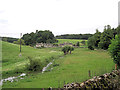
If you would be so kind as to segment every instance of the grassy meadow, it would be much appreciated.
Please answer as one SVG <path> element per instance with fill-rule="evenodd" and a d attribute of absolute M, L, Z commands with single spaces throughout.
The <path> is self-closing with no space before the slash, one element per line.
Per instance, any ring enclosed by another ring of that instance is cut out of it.
<path fill-rule="evenodd" d="M 87 48 L 75 48 L 75 50 L 70 54 L 64 56 L 63 52 L 61 52 L 61 48 L 49 48 L 37 49 L 27 46 L 22 46 L 22 55 L 23 56 L 19 57 L 19 45 L 17 45 L 5 42 L 2 42 L 3 67 L 2 70 L 4 75 L 3 77 L 6 77 L 7 75 L 7 74 L 3 72 L 8 72 L 6 71 L 13 72 L 11 71 L 17 68 L 24 68 L 26 63 L 28 63 L 28 61 L 27 57 L 30 56 L 34 57 L 35 58 L 39 58 L 43 61 L 47 58 L 52 57 L 50 56 L 56 57 L 53 63 L 48 69 L 53 68 L 51 71 L 43 72 L 45 73 L 37 72 L 36 74 L 36 72 L 29 74 L 22 79 L 18 81 L 11 82 L 7 82 L 3 84 L 3 88 L 47 88 L 52 87 L 54 88 L 63 87 L 63 84 L 67 83 L 76 82 L 81 82 L 86 80 L 96 75 L 100 75 L 111 71 L 114 67 L 114 64 L 110 56 L 107 51 L 103 50 L 94 50 L 92 51 Z M 88 76 L 88 71 L 90 70 L 91 72 L 91 77 Z M 72 42 L 71 39 L 70 42 Z M 14 74 L 9 74 L 12 75 Z M 63 42 L 62 40 L 61 42 Z M 62 57 L 59 57 L 60 56 Z"/>

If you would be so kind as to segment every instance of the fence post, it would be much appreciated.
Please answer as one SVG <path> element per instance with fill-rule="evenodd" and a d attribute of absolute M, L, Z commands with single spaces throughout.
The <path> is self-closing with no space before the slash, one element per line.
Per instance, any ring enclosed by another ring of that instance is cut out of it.
<path fill-rule="evenodd" d="M 117 70 L 117 64 L 115 64 L 115 70 Z"/>
<path fill-rule="evenodd" d="M 89 69 L 88 74 L 88 76 L 91 77 L 91 73 Z"/>

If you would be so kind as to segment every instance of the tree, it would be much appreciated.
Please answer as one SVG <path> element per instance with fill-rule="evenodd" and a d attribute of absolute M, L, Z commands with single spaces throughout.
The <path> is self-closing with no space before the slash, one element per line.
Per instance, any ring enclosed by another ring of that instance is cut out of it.
<path fill-rule="evenodd" d="M 113 59 L 114 63 L 118 65 L 119 69 L 120 67 L 120 36 L 116 35 L 115 37 L 116 38 L 111 40 L 111 44 L 109 46 L 108 50 L 110 54 Z"/>
<path fill-rule="evenodd" d="M 100 33 L 98 29 L 96 29 L 96 33 L 94 35 L 94 41 L 95 39 L 94 46 L 97 47 L 98 47 L 99 41 L 100 43 L 101 31 Z"/>
<path fill-rule="evenodd" d="M 88 47 L 90 50 L 94 50 L 95 40 L 94 36 L 93 36 L 89 38 L 88 41 Z"/>
<path fill-rule="evenodd" d="M 90 50 L 94 50 L 94 48 L 98 48 L 98 45 L 100 41 L 101 34 L 102 33 L 98 31 L 100 30 L 96 29 L 96 32 L 93 36 L 88 39 L 88 47 Z"/>
<path fill-rule="evenodd" d="M 79 47 L 80 45 L 78 41 L 76 45 L 77 46 Z"/>
<path fill-rule="evenodd" d="M 120 34 L 120 24 L 116 29 L 117 34 Z"/>
<path fill-rule="evenodd" d="M 103 33 L 101 35 L 99 45 L 98 43 L 99 48 L 107 50 L 105 49 L 108 49 L 109 44 L 111 44 L 112 37 L 113 39 L 114 37 L 113 31 L 110 26 L 109 24 L 107 27 L 108 28 L 105 28 Z"/>
<path fill-rule="evenodd" d="M 68 48 L 67 46 L 66 46 L 62 48 L 62 50 L 64 53 L 64 55 L 66 55 Z"/>
<path fill-rule="evenodd" d="M 85 45 L 85 40 L 84 40 L 80 42 L 83 43 L 81 44 Z"/>
<path fill-rule="evenodd" d="M 48 30 L 43 31 L 39 31 L 37 29 L 35 33 L 33 32 L 32 31 L 29 35 L 28 33 L 23 35 L 22 39 L 24 40 L 26 45 L 30 45 L 33 46 L 37 43 L 52 43 L 56 42 L 56 40 L 52 32 Z"/>
<path fill-rule="evenodd" d="M 69 47 L 70 53 L 70 55 L 73 50 L 74 52 L 74 48 L 73 47 Z"/>
<path fill-rule="evenodd" d="M 19 40 L 12 42 L 15 44 L 20 44 L 20 39 L 17 39 Z M 25 45 L 23 38 L 22 40 L 21 38 L 21 45 Z"/>
<path fill-rule="evenodd" d="M 62 50 L 64 53 L 64 55 L 68 54 L 69 50 L 71 55 L 71 53 L 74 49 L 74 48 L 70 46 L 66 46 L 62 48 Z"/>

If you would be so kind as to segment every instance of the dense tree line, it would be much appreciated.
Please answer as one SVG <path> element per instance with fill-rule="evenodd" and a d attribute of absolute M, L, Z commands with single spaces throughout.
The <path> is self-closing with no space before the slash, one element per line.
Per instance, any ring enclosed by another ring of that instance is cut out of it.
<path fill-rule="evenodd" d="M 88 38 L 92 36 L 92 34 L 65 34 L 63 35 L 59 35 L 55 37 L 58 39 L 83 39 L 87 40 Z"/>
<path fill-rule="evenodd" d="M 52 32 L 48 30 L 42 31 L 40 31 L 36 30 L 35 34 L 34 32 L 28 33 L 23 35 L 22 39 L 23 39 L 26 45 L 31 45 L 32 46 L 36 44 L 37 43 L 52 43 L 56 42 L 56 40 Z"/>
<path fill-rule="evenodd" d="M 4 41 L 8 42 L 13 43 L 13 42 L 18 40 L 18 38 L 6 37 L 2 37 L 2 41 Z"/>
<path fill-rule="evenodd" d="M 108 24 L 106 27 L 105 25 L 103 32 L 99 32 L 99 29 L 98 31 L 97 29 L 95 34 L 93 34 L 93 36 L 88 39 L 88 48 L 93 50 L 94 48 L 98 48 L 106 50 L 106 48 L 107 50 L 109 46 L 111 43 L 111 39 L 112 41 L 113 37 L 114 39 L 116 34 L 120 34 L 120 26 L 119 26 L 116 28 L 111 28 L 110 24 L 109 26 Z"/>

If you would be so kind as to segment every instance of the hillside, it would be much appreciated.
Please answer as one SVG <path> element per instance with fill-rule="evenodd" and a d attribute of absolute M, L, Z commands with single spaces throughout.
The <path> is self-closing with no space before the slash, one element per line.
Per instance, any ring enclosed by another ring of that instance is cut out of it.
<path fill-rule="evenodd" d="M 58 56 L 62 55 L 62 52 L 59 51 L 59 47 L 58 49 L 52 48 L 53 49 L 49 48 L 38 49 L 28 46 L 22 46 L 22 55 L 20 58 L 19 53 L 20 55 L 19 49 L 19 45 L 6 42 L 2 41 L 2 70 L 4 75 L 2 76 L 5 77 L 10 76 L 10 75 L 15 73 L 10 73 L 11 72 L 15 70 L 22 69 L 24 68 L 27 63 L 29 63 L 28 56 L 36 58 L 40 58 L 41 61 L 44 62 L 46 58 L 54 57 L 58 57 Z M 9 74 L 6 73 L 8 73 L 9 71 Z"/>
<path fill-rule="evenodd" d="M 68 83 L 77 82 L 81 82 L 92 77 L 92 76 L 99 75 L 100 75 L 107 72 L 112 72 L 110 71 L 114 68 L 114 64 L 107 51 L 103 50 L 96 50 L 92 51 L 87 49 L 88 48 L 75 48 L 75 49 L 72 53 L 62 57 L 58 58 L 57 57 L 48 69 L 52 68 L 52 71 L 50 71 L 43 73 L 40 72 L 36 73 L 32 73 L 20 80 L 19 81 L 9 82 L 3 84 L 3 88 L 27 88 L 43 88 L 53 87 L 57 88 L 59 87 L 63 87 L 64 84 Z M 44 61 L 44 59 L 53 56 L 57 56 L 62 55 L 64 54 L 60 51 L 58 51 L 62 49 L 60 48 L 49 48 L 37 49 L 30 47 L 26 46 L 22 46 L 22 57 L 19 57 L 19 46 L 5 42 L 3 42 L 3 71 L 7 71 L 7 70 L 11 71 L 16 68 L 22 67 L 23 66 L 28 62 L 27 57 L 28 56 L 32 56 L 36 58 L 42 58 L 40 59 Z M 90 70 L 91 72 L 91 77 L 88 76 L 88 71 Z M 6 63 L 5 61 L 6 59 Z M 9 64 L 6 64 L 7 63 Z"/>

